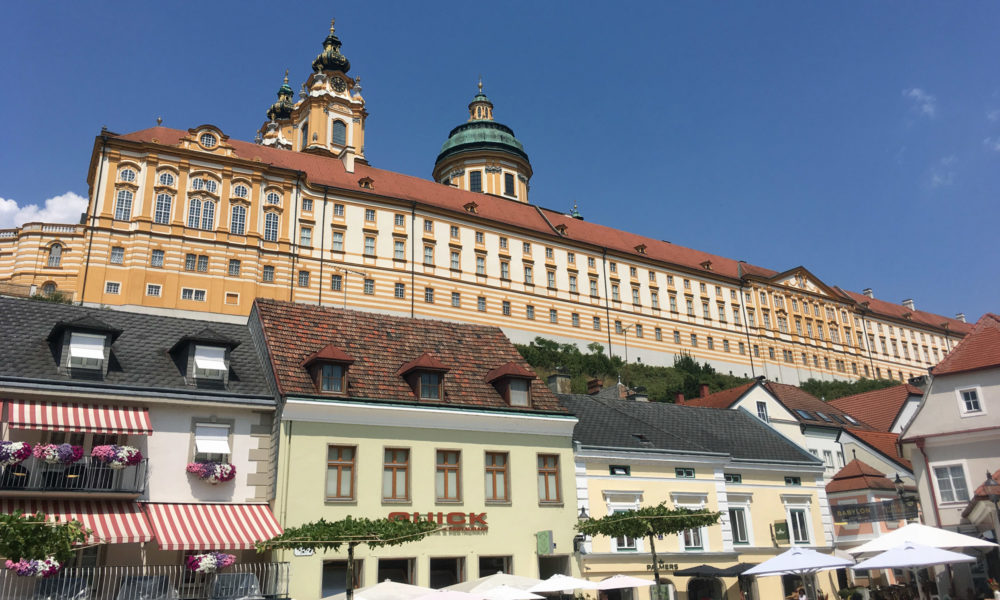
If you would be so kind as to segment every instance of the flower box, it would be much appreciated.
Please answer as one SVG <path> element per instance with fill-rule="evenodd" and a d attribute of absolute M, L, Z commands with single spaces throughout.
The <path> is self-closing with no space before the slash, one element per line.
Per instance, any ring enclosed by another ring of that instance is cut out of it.
<path fill-rule="evenodd" d="M 112 469 L 122 469 L 126 467 L 139 464 L 144 457 L 138 449 L 130 446 L 108 445 L 100 445 L 93 448 L 90 456 L 95 460 L 107 465 Z"/>
<path fill-rule="evenodd" d="M 11 466 L 20 463 L 31 455 L 31 445 L 25 442 L 0 441 L 0 466 Z"/>
<path fill-rule="evenodd" d="M 35 446 L 32 452 L 33 456 L 49 464 L 58 464 L 67 465 L 72 464 L 80 460 L 83 456 L 83 451 L 81 446 L 76 446 L 65 443 L 60 445 L 52 444 L 40 444 Z"/>
<path fill-rule="evenodd" d="M 61 568 L 60 563 L 50 556 L 49 558 L 38 560 L 21 559 L 16 562 L 8 559 L 5 563 L 6 568 L 13 571 L 19 576 L 50 577 L 58 573 Z"/>
<path fill-rule="evenodd" d="M 234 465 L 228 463 L 206 462 L 192 462 L 187 465 L 186 471 L 195 475 L 200 479 L 212 484 L 216 484 L 230 481 L 235 477 L 236 469 Z"/>
<path fill-rule="evenodd" d="M 235 562 L 235 555 L 218 552 L 209 552 L 206 553 L 188 556 L 185 561 L 187 568 L 194 572 L 207 573 L 214 573 L 231 565 Z"/>

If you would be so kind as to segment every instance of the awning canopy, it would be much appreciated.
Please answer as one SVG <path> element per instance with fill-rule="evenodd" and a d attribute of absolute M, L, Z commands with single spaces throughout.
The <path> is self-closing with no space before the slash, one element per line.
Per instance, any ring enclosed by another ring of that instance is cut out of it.
<path fill-rule="evenodd" d="M 143 503 L 145 511 L 160 549 L 165 550 L 226 550 L 253 549 L 256 542 L 269 539 L 283 532 L 267 504 L 156 503 Z"/>
<path fill-rule="evenodd" d="M 49 517 L 62 522 L 77 520 L 93 532 L 88 539 L 88 543 L 105 543 L 112 544 L 146 542 L 153 539 L 153 534 L 138 504 L 126 501 L 57 500 L 15 499 L 0 499 L 0 513 L 9 514 L 19 510 L 25 514 L 44 513 Z"/>
<path fill-rule="evenodd" d="M 151 435 L 152 431 L 147 408 L 141 407 L 85 405 L 74 403 L 41 402 L 22 400 L 7 401 L 8 407 L 7 421 L 12 429 L 21 429 L 111 434 Z"/>

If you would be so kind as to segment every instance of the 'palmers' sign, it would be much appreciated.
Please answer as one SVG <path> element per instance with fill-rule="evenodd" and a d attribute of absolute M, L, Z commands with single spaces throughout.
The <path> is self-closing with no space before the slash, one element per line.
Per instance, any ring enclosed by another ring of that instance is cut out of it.
<path fill-rule="evenodd" d="M 485 512 L 478 513 L 472 512 L 467 513 L 461 512 L 429 512 L 425 513 L 417 512 L 393 512 L 388 515 L 389 520 L 423 521 L 436 523 L 445 526 L 448 531 L 483 532 L 489 530 Z"/>

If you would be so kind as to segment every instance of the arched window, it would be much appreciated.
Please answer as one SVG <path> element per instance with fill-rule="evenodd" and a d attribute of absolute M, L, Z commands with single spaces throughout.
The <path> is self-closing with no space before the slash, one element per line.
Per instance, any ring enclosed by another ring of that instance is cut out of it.
<path fill-rule="evenodd" d="M 172 174 L 168 172 L 160 173 L 159 180 L 159 184 L 166 186 L 173 186 L 175 182 L 175 178 Z"/>
<path fill-rule="evenodd" d="M 266 241 L 277 241 L 278 237 L 278 215 L 274 213 L 266 213 L 265 218 L 264 237 Z"/>
<path fill-rule="evenodd" d="M 274 192 L 269 192 L 266 197 L 266 203 L 273 205 L 279 205 L 281 201 L 281 197 L 278 193 Z"/>
<path fill-rule="evenodd" d="M 249 195 L 249 190 L 245 185 L 239 184 L 233 187 L 233 195 L 240 198 L 247 198 Z"/>
<path fill-rule="evenodd" d="M 131 169 L 125 168 L 120 171 L 119 176 L 121 181 L 127 182 L 131 183 L 135 181 L 136 177 L 136 172 Z"/>
<path fill-rule="evenodd" d="M 246 214 L 246 207 L 242 206 L 234 206 L 232 209 L 230 232 L 234 234 L 241 235 L 245 234 Z"/>
<path fill-rule="evenodd" d="M 201 214 L 201 199 L 194 198 L 190 202 L 188 220 L 187 226 L 193 228 L 198 228 Z"/>
<path fill-rule="evenodd" d="M 43 295 L 47 296 L 51 296 L 56 293 L 56 284 L 51 281 L 45 283 L 42 287 L 42 291 Z"/>
<path fill-rule="evenodd" d="M 171 210 L 172 198 L 169 194 L 160 193 L 156 197 L 154 216 L 154 222 L 160 224 L 168 224 L 169 222 Z"/>
<path fill-rule="evenodd" d="M 198 191 L 203 190 L 207 191 L 211 193 L 215 193 L 217 189 L 217 184 L 214 180 L 200 178 L 196 178 L 192 180 L 192 189 Z"/>
<path fill-rule="evenodd" d="M 346 145 L 346 124 L 342 121 L 337 120 L 333 122 L 332 129 L 332 143 L 336 145 Z"/>
<path fill-rule="evenodd" d="M 215 203 L 210 201 L 203 202 L 201 228 L 204 230 L 210 230 L 214 229 Z"/>
<path fill-rule="evenodd" d="M 130 219 L 133 197 L 132 192 L 127 190 L 119 190 L 117 194 L 115 210 L 115 220 L 126 221 Z"/>
<path fill-rule="evenodd" d="M 203 133 L 200 137 L 200 141 L 203 146 L 207 148 L 213 148 L 217 144 L 217 140 L 215 136 L 209 133 Z"/>
<path fill-rule="evenodd" d="M 60 266 L 61 259 L 62 247 L 60 244 L 54 244 L 49 248 L 49 252 L 47 264 L 48 267 L 56 268 Z"/>

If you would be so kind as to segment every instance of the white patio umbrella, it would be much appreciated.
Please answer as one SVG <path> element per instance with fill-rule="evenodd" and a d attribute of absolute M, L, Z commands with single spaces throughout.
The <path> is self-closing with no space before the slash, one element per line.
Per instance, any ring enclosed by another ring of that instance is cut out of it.
<path fill-rule="evenodd" d="M 430 592 L 437 591 L 430 588 L 400 583 L 388 579 L 377 584 L 354 590 L 354 600 L 413 600 Z M 333 596 L 331 600 L 346 600 L 346 592 Z"/>
<path fill-rule="evenodd" d="M 944 549 L 920 545 L 909 542 L 900 547 L 888 550 L 874 557 L 856 564 L 853 568 L 858 569 L 870 569 L 909 568 L 913 569 L 913 582 L 919 582 L 915 571 L 917 567 L 966 562 L 975 562 L 976 558 L 963 554 Z M 918 592 L 921 598 L 925 597 L 924 592 L 918 585 Z"/>
<path fill-rule="evenodd" d="M 772 575 L 795 574 L 814 574 L 821 571 L 852 566 L 854 561 L 834 556 L 823 554 L 811 549 L 794 547 L 787 551 L 743 572 L 742 575 Z"/>
<path fill-rule="evenodd" d="M 483 600 L 485 596 L 481 593 L 474 593 L 452 590 L 440 589 L 442 590 L 433 590 L 426 594 L 417 597 L 413 600 Z"/>
<path fill-rule="evenodd" d="M 652 586 L 655 582 L 650 580 L 633 577 L 620 574 L 616 574 L 598 582 L 597 590 L 606 590 L 645 587 Z"/>
<path fill-rule="evenodd" d="M 556 593 L 578 589 L 593 590 L 597 589 L 597 583 L 560 574 L 556 574 L 529 588 L 527 591 L 538 593 Z"/>
<path fill-rule="evenodd" d="M 543 596 L 507 585 L 502 584 L 484 591 L 478 592 L 487 600 L 539 600 L 544 598 Z"/>
<path fill-rule="evenodd" d="M 908 542 L 920 545 L 936 548 L 953 549 L 969 547 L 996 547 L 996 543 L 947 530 L 916 523 L 912 523 L 847 551 L 854 555 L 886 551 L 892 549 L 901 547 Z"/>
<path fill-rule="evenodd" d="M 442 589 L 455 590 L 469 592 L 480 592 L 487 591 L 502 585 L 521 590 L 525 590 L 541 582 L 543 580 L 499 572 L 491 575 L 481 577 L 474 580 L 462 582 L 448 586 Z"/>

